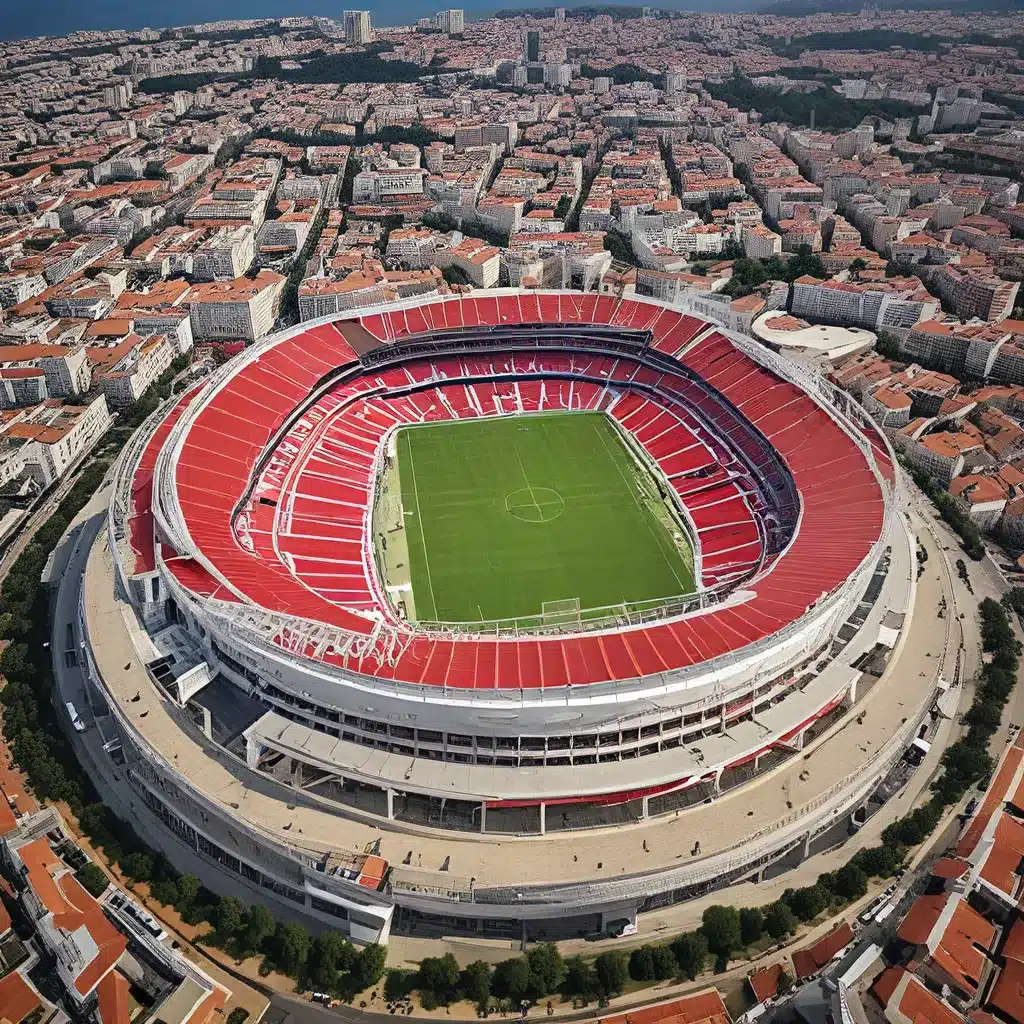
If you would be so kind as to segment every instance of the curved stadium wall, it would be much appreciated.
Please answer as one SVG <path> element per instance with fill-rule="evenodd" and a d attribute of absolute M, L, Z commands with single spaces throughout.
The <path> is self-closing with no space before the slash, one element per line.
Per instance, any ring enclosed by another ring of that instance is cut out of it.
<path fill-rule="evenodd" d="M 388 829 L 517 836 L 597 828 L 682 812 L 769 773 L 850 712 L 860 696 L 847 675 L 827 669 L 857 633 L 842 628 L 883 593 L 893 545 L 909 543 L 899 516 L 899 486 L 887 446 L 840 393 L 752 342 L 654 301 L 499 290 L 486 296 L 409 302 L 305 324 L 258 343 L 152 418 L 127 448 L 118 467 L 107 532 L 119 586 L 151 633 L 173 625 L 189 637 L 206 668 L 197 677 L 231 683 L 261 711 L 226 747 L 238 767 L 293 800 L 296 786 L 325 811 Z M 612 609 L 580 622 L 421 624 L 401 619 L 376 572 L 372 511 L 390 434 L 403 423 L 568 409 L 603 411 L 658 478 L 697 549 L 695 592 L 656 606 Z M 902 751 L 918 720 L 912 717 L 897 737 L 798 819 L 755 830 L 733 849 L 643 883 L 547 887 L 535 902 L 472 899 L 479 917 L 519 919 L 557 916 L 559 905 L 590 909 L 643 895 L 663 902 L 741 875 L 864 797 Z M 331 442 L 325 423 L 365 448 L 365 506 L 350 523 L 361 567 L 354 590 L 331 601 L 288 544 L 279 509 L 301 501 L 304 466 Z M 180 815 L 243 819 L 187 782 L 123 716 L 122 737 Z M 253 842 L 291 868 L 289 884 L 299 893 L 318 860 L 257 826 Z M 387 899 L 429 916 L 464 898 L 427 887 L 391 885 Z M 187 706 L 186 675 L 169 688 L 171 698 Z M 683 460 L 675 429 L 703 462 Z"/>

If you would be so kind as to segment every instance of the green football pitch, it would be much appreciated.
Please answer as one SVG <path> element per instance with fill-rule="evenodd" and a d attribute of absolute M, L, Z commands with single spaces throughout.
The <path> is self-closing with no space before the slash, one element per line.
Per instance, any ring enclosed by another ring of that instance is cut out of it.
<path fill-rule="evenodd" d="M 416 620 L 423 622 L 473 622 L 539 616 L 548 602 L 576 602 L 581 611 L 665 599 L 693 592 L 692 553 L 685 541 L 673 539 L 672 522 L 650 474 L 639 467 L 609 418 L 603 413 L 565 412 L 438 423 L 402 428 L 397 436 L 399 479 Z"/>

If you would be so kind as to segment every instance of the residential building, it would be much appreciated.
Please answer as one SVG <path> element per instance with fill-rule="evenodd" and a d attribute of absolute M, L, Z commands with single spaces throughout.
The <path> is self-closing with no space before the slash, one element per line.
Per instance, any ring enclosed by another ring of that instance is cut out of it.
<path fill-rule="evenodd" d="M 204 240 L 194 252 L 191 260 L 191 274 L 197 281 L 229 281 L 240 277 L 248 271 L 255 257 L 255 234 L 250 224 L 235 226 L 225 226 L 216 230 Z"/>
<path fill-rule="evenodd" d="M 744 227 L 742 231 L 742 238 L 745 254 L 752 259 L 765 259 L 778 254 L 782 251 L 782 240 L 779 235 L 764 225 L 755 223 Z"/>
<path fill-rule="evenodd" d="M 794 315 L 817 321 L 831 322 L 842 325 L 875 328 L 910 327 L 922 320 L 932 318 L 939 309 L 939 303 L 917 278 L 895 278 L 859 283 L 836 280 L 822 280 L 806 275 L 794 280 L 791 310 Z"/>
<path fill-rule="evenodd" d="M 135 334 L 131 334 L 118 344 L 108 348 L 93 346 L 86 350 L 93 370 L 93 380 L 101 386 L 110 408 L 123 408 L 135 402 L 163 372 L 169 368 L 177 354 L 177 346 L 164 335 L 156 334 L 143 338 Z"/>
<path fill-rule="evenodd" d="M 273 328 L 286 277 L 269 270 L 262 270 L 253 278 L 241 277 L 229 282 L 215 282 L 196 285 L 190 289 L 184 301 L 190 312 L 193 336 L 197 340 L 238 340 L 253 341 L 269 333 Z"/>
<path fill-rule="evenodd" d="M 112 419 L 105 397 L 101 394 L 83 406 L 66 405 L 59 399 L 50 399 L 27 411 L 26 415 L 4 428 L 0 427 L 0 447 L 19 449 L 27 470 L 40 488 L 48 487 L 61 478 L 89 452 L 107 429 Z"/>
<path fill-rule="evenodd" d="M 497 285 L 500 271 L 502 250 L 474 238 L 466 238 L 453 248 L 437 250 L 435 263 L 441 267 L 451 266 L 461 271 L 474 286 L 481 288 L 489 288 Z"/>
<path fill-rule="evenodd" d="M 931 279 L 932 283 L 940 298 L 961 318 L 977 317 L 986 321 L 1000 320 L 1008 316 L 1013 308 L 1020 285 L 1018 281 L 1004 281 L 990 271 L 950 263 L 938 268 Z"/>
<path fill-rule="evenodd" d="M 39 344 L 0 346 L 0 375 L 12 383 L 4 388 L 8 402 L 0 402 L 5 408 L 17 405 L 33 404 L 49 397 L 62 398 L 78 397 L 88 391 L 91 385 L 91 373 L 84 346 L 55 346 Z M 12 392 L 23 395 L 25 400 L 13 400 Z M 31 397 L 38 391 L 39 398 Z"/>

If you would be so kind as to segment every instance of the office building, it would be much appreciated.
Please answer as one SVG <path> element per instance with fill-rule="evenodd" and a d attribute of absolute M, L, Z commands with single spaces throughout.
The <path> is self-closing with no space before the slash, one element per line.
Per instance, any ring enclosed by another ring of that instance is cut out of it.
<path fill-rule="evenodd" d="M 344 12 L 343 18 L 345 41 L 351 45 L 368 45 L 372 40 L 372 29 L 369 11 L 348 10 Z"/>
<path fill-rule="evenodd" d="M 461 9 L 452 9 L 438 12 L 435 18 L 435 27 L 448 34 L 458 34 L 463 32 L 464 28 L 464 11 Z"/>
<path fill-rule="evenodd" d="M 533 30 L 526 30 L 523 35 L 523 61 L 528 64 L 540 61 L 540 32 Z"/>

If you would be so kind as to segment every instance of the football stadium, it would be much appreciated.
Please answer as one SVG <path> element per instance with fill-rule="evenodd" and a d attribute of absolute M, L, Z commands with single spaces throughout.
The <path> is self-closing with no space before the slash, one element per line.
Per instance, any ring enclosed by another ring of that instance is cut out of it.
<path fill-rule="evenodd" d="M 116 464 L 105 527 L 78 547 L 82 574 L 71 628 L 80 633 L 90 713 L 101 745 L 91 769 L 116 788 L 149 839 L 215 888 L 270 901 L 279 912 L 347 931 L 358 941 L 386 940 L 391 928 L 520 937 L 586 934 L 810 855 L 872 802 L 928 725 L 937 660 L 913 662 L 916 553 L 892 452 L 857 406 L 822 378 L 745 338 L 652 299 L 594 294 L 502 290 L 407 301 L 301 325 L 261 340 L 157 411 L 134 436 Z"/>

